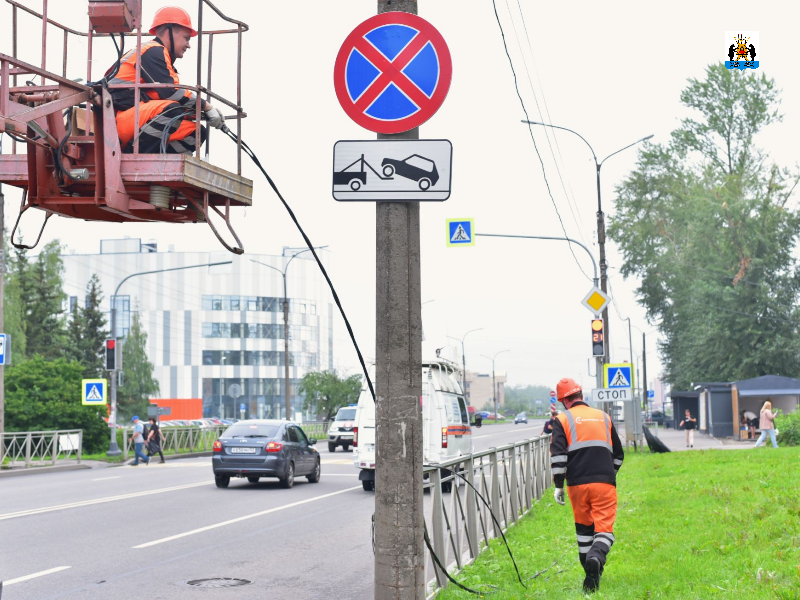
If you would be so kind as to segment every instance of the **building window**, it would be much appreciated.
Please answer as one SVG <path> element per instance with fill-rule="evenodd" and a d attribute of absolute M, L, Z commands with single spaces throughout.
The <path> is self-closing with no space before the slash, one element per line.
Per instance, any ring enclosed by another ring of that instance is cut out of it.
<path fill-rule="evenodd" d="M 203 365 L 210 366 L 218 366 L 223 364 L 227 366 L 284 366 L 284 351 L 234 351 L 204 350 L 202 354 Z M 309 352 L 291 352 L 289 358 L 291 366 L 298 366 L 302 368 L 316 368 L 318 363 L 317 354 Z"/>
<path fill-rule="evenodd" d="M 69 299 L 69 312 L 72 313 L 77 308 L 78 300 L 77 296 L 70 296 Z"/>
<path fill-rule="evenodd" d="M 283 298 L 273 297 L 256 297 L 252 296 L 244 297 L 236 296 L 204 295 L 202 301 L 203 310 L 224 311 L 236 311 L 245 310 L 253 312 L 283 312 Z M 316 314 L 316 302 L 309 300 L 295 300 L 289 299 L 289 311 L 304 314 Z"/>

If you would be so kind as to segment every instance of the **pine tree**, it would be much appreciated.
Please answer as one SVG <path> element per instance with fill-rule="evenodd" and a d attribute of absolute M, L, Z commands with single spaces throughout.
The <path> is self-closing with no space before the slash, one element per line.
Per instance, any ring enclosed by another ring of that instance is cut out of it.
<path fill-rule="evenodd" d="M 124 375 L 123 384 L 118 390 L 118 404 L 120 417 L 129 418 L 134 414 L 145 413 L 149 398 L 159 393 L 159 384 L 153 375 L 154 367 L 147 357 L 147 333 L 142 329 L 140 314 L 136 311 L 133 315 L 131 325 L 124 343 L 122 351 L 122 368 Z"/>
<path fill-rule="evenodd" d="M 105 328 L 106 319 L 100 307 L 102 302 L 102 290 L 97 275 L 93 274 L 86 287 L 86 305 L 83 309 L 76 305 L 71 312 L 67 330 L 67 336 L 69 340 L 67 354 L 84 365 L 84 378 L 102 378 L 104 364 L 103 357 L 104 342 L 108 333 Z"/>
<path fill-rule="evenodd" d="M 12 361 L 17 361 L 26 358 L 26 336 L 25 332 L 27 321 L 27 313 L 26 302 L 24 302 L 27 271 L 29 267 L 26 250 L 14 248 L 13 253 L 6 234 L 5 256 L 10 257 L 4 276 L 4 328 L 11 340 L 11 347 Z"/>
<path fill-rule="evenodd" d="M 65 326 L 65 320 L 62 315 L 62 304 L 66 296 L 63 290 L 63 264 L 60 244 L 57 240 L 47 243 L 22 279 L 23 298 L 26 298 L 28 307 L 25 330 L 26 338 L 26 355 L 40 354 L 46 358 L 55 358 L 63 355 L 67 342 Z"/>

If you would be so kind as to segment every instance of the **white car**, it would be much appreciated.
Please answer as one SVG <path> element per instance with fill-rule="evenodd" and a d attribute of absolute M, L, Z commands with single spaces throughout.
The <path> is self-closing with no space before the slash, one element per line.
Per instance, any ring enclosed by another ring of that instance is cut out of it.
<path fill-rule="evenodd" d="M 335 418 L 328 431 L 328 448 L 329 452 L 335 452 L 338 445 L 341 446 L 344 451 L 348 451 L 353 444 L 354 430 L 354 422 L 356 415 L 357 406 L 348 406 L 339 409 Z"/>

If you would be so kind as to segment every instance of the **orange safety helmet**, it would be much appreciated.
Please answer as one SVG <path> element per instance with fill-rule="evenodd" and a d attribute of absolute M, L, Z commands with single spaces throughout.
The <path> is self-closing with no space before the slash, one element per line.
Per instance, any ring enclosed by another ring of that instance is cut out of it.
<path fill-rule="evenodd" d="M 178 25 L 186 28 L 191 31 L 191 37 L 197 36 L 198 32 L 193 28 L 190 16 L 185 10 L 179 7 L 173 7 L 169 6 L 160 8 L 155 15 L 150 29 L 148 34 L 155 35 L 157 28 L 163 25 Z"/>
<path fill-rule="evenodd" d="M 562 402 L 567 398 L 572 395 L 582 391 L 581 386 L 575 382 L 575 380 L 571 378 L 562 378 L 557 385 L 557 399 Z"/>

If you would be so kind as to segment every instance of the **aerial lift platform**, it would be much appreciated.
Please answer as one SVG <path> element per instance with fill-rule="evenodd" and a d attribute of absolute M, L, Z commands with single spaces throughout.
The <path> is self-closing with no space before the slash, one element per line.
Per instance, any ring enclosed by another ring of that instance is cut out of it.
<path fill-rule="evenodd" d="M 231 252 L 243 254 L 243 247 L 230 222 L 231 208 L 252 206 L 253 182 L 241 175 L 241 141 L 237 143 L 237 173 L 233 173 L 214 165 L 207 154 L 201 159 L 199 143 L 194 156 L 181 154 L 140 154 L 136 136 L 132 155 L 121 151 L 110 90 L 118 88 L 134 88 L 136 109 L 135 130 L 140 131 L 138 108 L 143 91 L 160 87 L 188 89 L 229 108 L 235 115 L 226 116 L 226 124 L 235 120 L 236 139 L 241 140 L 241 122 L 246 115 L 241 106 L 241 69 L 242 35 L 250 27 L 225 15 L 210 0 L 198 0 L 197 85 L 151 84 L 138 81 L 130 84 L 110 84 L 103 80 L 85 85 L 67 78 L 67 59 L 70 39 L 83 37 L 87 47 L 87 81 L 92 82 L 93 38 L 118 35 L 120 46 L 124 37 L 135 38 L 137 53 L 142 45 L 142 0 L 88 1 L 89 27 L 87 33 L 75 30 L 48 19 L 48 0 L 42 0 L 42 13 L 37 13 L 16 0 L 4 0 L 12 6 L 12 56 L 0 53 L 0 131 L 12 135 L 12 153 L 0 155 L 0 182 L 23 189 L 20 212 L 12 232 L 12 245 L 22 248 L 36 247 L 48 220 L 53 214 L 92 221 L 134 222 L 207 223 L 221 243 Z M 230 101 L 211 90 L 213 43 L 215 35 L 236 35 L 238 39 L 236 102 Z M 42 59 L 39 67 L 17 58 L 18 17 L 24 12 L 41 20 Z M 22 216 L 33 207 L 47 213 L 36 241 L 29 247 L 14 239 Z M 63 56 L 61 76 L 46 69 L 48 25 L 63 34 Z M 232 27 L 224 30 L 203 30 L 203 7 L 211 10 Z M 222 219 L 235 242 L 228 244 L 212 222 L 212 212 Z M 195 103 L 195 139 L 200 140 L 201 102 Z M 203 80 L 204 40 L 207 44 L 205 86 Z"/>

